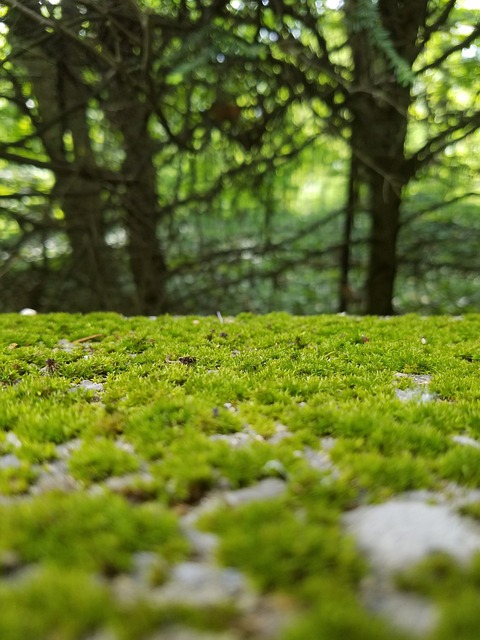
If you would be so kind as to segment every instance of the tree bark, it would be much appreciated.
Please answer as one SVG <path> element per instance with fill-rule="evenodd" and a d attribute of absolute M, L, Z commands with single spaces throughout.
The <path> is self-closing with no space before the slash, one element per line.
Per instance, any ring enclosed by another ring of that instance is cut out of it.
<path fill-rule="evenodd" d="M 37 113 L 33 120 L 45 150 L 54 165 L 65 168 L 55 172 L 55 180 L 51 195 L 52 203 L 58 203 L 64 214 L 65 230 L 71 249 L 71 267 L 69 277 L 73 283 L 69 307 L 81 311 L 111 308 L 110 292 L 116 289 L 113 285 L 113 270 L 105 237 L 103 217 L 102 189 L 99 179 L 95 178 L 98 169 L 91 143 L 87 118 L 88 88 L 83 84 L 77 71 L 82 61 L 81 54 L 68 38 L 56 35 L 40 44 L 31 45 L 38 37 L 38 24 L 23 14 L 10 9 L 11 24 L 9 39 L 12 47 L 19 51 L 19 61 L 27 72 L 36 104 Z M 72 148 L 67 150 L 66 136 L 70 136 Z M 39 7 L 32 4 L 32 10 L 38 11 Z"/>
<path fill-rule="evenodd" d="M 397 241 L 400 224 L 402 193 L 411 176 L 405 152 L 409 106 L 411 102 L 410 85 L 400 78 L 399 66 L 394 70 L 395 58 L 403 65 L 403 70 L 410 69 L 417 54 L 416 42 L 420 28 L 424 27 L 427 0 L 413 0 L 407 9 L 403 3 L 396 0 L 380 0 L 377 5 L 370 5 L 378 14 L 379 23 L 373 28 L 354 26 L 363 6 L 360 0 L 347 0 L 346 9 L 351 21 L 350 43 L 354 64 L 354 81 L 350 96 L 349 106 L 353 117 L 352 129 L 355 133 L 352 151 L 359 160 L 362 180 L 367 186 L 369 199 L 368 206 L 371 223 L 368 274 L 366 284 L 366 312 L 370 314 L 389 315 L 393 313 L 393 301 L 395 280 L 397 271 Z M 386 32 L 394 53 L 375 39 L 375 29 Z"/>
<path fill-rule="evenodd" d="M 353 150 L 355 146 L 353 132 L 351 138 L 351 153 L 348 183 L 348 193 L 344 219 L 343 240 L 340 255 L 340 279 L 339 302 L 339 312 L 347 312 L 353 295 L 350 286 L 349 278 L 351 266 L 351 244 L 355 218 L 358 207 L 359 195 L 359 190 L 358 159 Z"/>
<path fill-rule="evenodd" d="M 157 173 L 155 165 L 155 145 L 149 130 L 150 120 L 155 108 L 155 103 L 158 98 L 151 84 L 151 60 L 149 23 L 143 20 L 142 15 L 129 0 L 119 0 L 116 6 L 122 17 L 126 36 L 119 39 L 115 31 L 106 30 L 102 35 L 104 45 L 122 57 L 122 71 L 117 71 L 108 87 L 103 104 L 106 115 L 123 138 L 122 148 L 124 155 L 121 171 L 122 182 L 119 197 L 128 238 L 128 252 L 131 271 L 135 286 L 135 305 L 138 313 L 152 315 L 168 311 L 167 288 L 168 268 L 159 235 L 160 227 L 164 219 L 157 191 Z M 138 69 L 134 75 L 125 71 L 132 68 Z M 142 42 L 140 49 L 137 42 Z"/>
<path fill-rule="evenodd" d="M 128 234 L 128 249 L 131 268 L 136 287 L 136 301 L 139 313 L 158 314 L 166 311 L 168 307 L 166 288 L 168 271 L 159 237 L 159 228 L 162 218 L 157 191 L 153 144 L 148 131 L 148 115 L 142 114 L 138 106 L 127 110 L 121 129 L 124 136 L 126 157 L 122 167 L 124 175 L 129 177 L 121 198 L 125 214 L 125 222 Z"/>
<path fill-rule="evenodd" d="M 369 246 L 369 261 L 367 281 L 366 312 L 369 314 L 390 315 L 394 313 L 393 303 L 394 287 L 397 270 L 397 240 L 399 228 L 401 196 L 387 181 L 384 177 L 372 171 L 369 182 L 371 201 L 370 207 L 371 221 L 371 230 Z"/>

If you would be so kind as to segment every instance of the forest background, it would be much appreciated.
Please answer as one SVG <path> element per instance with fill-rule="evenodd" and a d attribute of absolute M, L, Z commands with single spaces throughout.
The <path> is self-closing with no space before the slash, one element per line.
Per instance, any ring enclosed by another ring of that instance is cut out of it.
<path fill-rule="evenodd" d="M 164 0 L 5 0 L 0 6 L 0 313 L 31 306 L 39 311 L 116 310 L 127 314 L 264 312 L 279 309 L 302 314 L 341 311 L 378 314 L 398 312 L 451 313 L 480 310 L 480 73 L 480 13 L 476 0 Z"/>

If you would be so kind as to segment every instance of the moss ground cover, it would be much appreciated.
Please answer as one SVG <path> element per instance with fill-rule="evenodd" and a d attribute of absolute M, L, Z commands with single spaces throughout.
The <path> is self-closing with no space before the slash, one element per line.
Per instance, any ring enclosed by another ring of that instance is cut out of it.
<path fill-rule="evenodd" d="M 178 607 L 137 597 L 127 604 L 116 596 L 115 581 L 134 572 L 136 553 L 151 552 L 163 561 L 162 582 L 175 564 L 195 555 L 180 525 L 180 518 L 217 490 L 240 490 L 273 475 L 285 482 L 285 493 L 271 500 L 217 508 L 201 517 L 200 527 L 219 536 L 218 562 L 245 572 L 260 594 L 286 593 L 301 618 L 274 637 L 290 639 L 374 639 L 406 637 L 363 609 L 358 596 L 360 583 L 368 571 L 367 563 L 341 525 L 342 514 L 362 504 L 380 502 L 411 490 L 447 491 L 449 487 L 480 488 L 480 359 L 480 315 L 467 315 L 463 318 L 406 316 L 401 318 L 293 317 L 283 313 L 260 316 L 245 314 L 220 322 L 217 317 L 147 318 L 98 313 L 86 315 L 0 316 L 0 611 L 0 638 L 77 639 L 105 630 L 117 638 L 148 638 L 180 621 L 212 634 L 226 628 L 234 638 L 263 637 L 242 627 L 239 610 L 219 606 L 205 613 L 193 606 Z M 425 562 L 398 578 L 399 589 L 432 597 L 445 615 L 431 639 L 474 638 L 478 628 L 478 557 L 469 568 L 441 558 Z M 474 522 L 480 512 L 478 499 L 461 512 Z M 471 447 L 453 438 L 470 437 Z"/>

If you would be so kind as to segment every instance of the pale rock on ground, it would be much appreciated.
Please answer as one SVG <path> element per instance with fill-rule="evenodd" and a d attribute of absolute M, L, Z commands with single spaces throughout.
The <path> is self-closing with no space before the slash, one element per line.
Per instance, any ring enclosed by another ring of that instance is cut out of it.
<path fill-rule="evenodd" d="M 456 513 L 455 508 L 458 498 L 450 503 L 444 496 L 424 491 L 411 493 L 402 498 L 397 498 L 381 504 L 362 506 L 344 515 L 345 532 L 354 536 L 360 549 L 367 557 L 371 566 L 371 573 L 363 583 L 361 597 L 370 610 L 387 618 L 394 625 L 407 631 L 421 635 L 432 631 L 438 621 L 438 612 L 430 601 L 415 595 L 403 593 L 395 589 L 393 583 L 394 574 L 409 568 L 435 552 L 447 553 L 460 562 L 468 562 L 475 553 L 480 551 L 480 525 Z M 469 501 L 468 494 L 464 494 L 464 503 Z M 432 504 L 436 496 L 438 504 Z"/>

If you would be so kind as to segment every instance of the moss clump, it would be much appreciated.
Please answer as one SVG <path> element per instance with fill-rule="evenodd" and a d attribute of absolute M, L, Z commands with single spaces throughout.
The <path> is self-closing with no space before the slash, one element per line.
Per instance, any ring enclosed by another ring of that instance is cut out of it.
<path fill-rule="evenodd" d="M 320 640 L 371 640 L 407 640 L 408 636 L 393 629 L 384 622 L 368 614 L 361 606 L 358 600 L 352 593 L 339 588 L 333 581 L 325 580 L 323 586 L 323 592 L 319 589 L 319 599 L 311 613 L 304 615 L 301 620 L 285 633 L 283 640 L 304 640 L 312 638 Z"/>
<path fill-rule="evenodd" d="M 202 631 L 220 631 L 235 622 L 235 611 L 227 607 L 216 607 L 200 610 L 179 605 L 165 607 L 153 605 L 140 598 L 128 604 L 121 605 L 116 601 L 106 583 L 79 568 L 62 568 L 50 566 L 43 568 L 37 567 L 19 577 L 11 584 L 0 584 L 0 638 L 7 640 L 43 639 L 78 640 L 108 632 L 120 640 L 149 637 L 163 629 L 167 630 L 174 625 L 187 625 Z"/>
<path fill-rule="evenodd" d="M 438 471 L 441 476 L 472 487 L 480 487 L 480 449 L 470 446 L 463 446 L 459 445 L 454 447 L 438 459 Z"/>
<path fill-rule="evenodd" d="M 36 474 L 27 463 L 23 462 L 17 467 L 0 469 L 0 495 L 13 496 L 13 495 L 24 494 L 29 488 L 36 477 Z"/>
<path fill-rule="evenodd" d="M 437 630 L 432 635 L 432 640 L 449 640 L 456 638 L 463 640 L 474 640 L 478 635 L 478 630 L 480 622 L 480 614 L 478 606 L 478 596 L 480 589 L 480 554 L 476 554 L 469 565 L 461 565 L 445 553 L 435 553 L 407 571 L 399 575 L 396 583 L 403 589 L 417 593 L 431 598 L 439 604 L 441 612 L 441 620 Z"/>
<path fill-rule="evenodd" d="M 58 638 L 62 640 L 75 640 L 93 633 L 102 627 L 112 613 L 113 604 L 106 588 L 84 571 L 67 568 L 51 567 L 47 569 L 34 571 L 31 576 L 24 575 L 12 584 L 0 584 L 0 637 L 11 640 Z"/>
<path fill-rule="evenodd" d="M 81 447 L 77 449 L 73 452 L 69 462 L 69 468 L 73 477 L 87 484 L 104 480 L 110 476 L 123 475 L 138 470 L 139 466 L 139 460 L 131 453 L 119 447 L 117 443 L 105 438 L 96 438 L 95 440 L 87 441 L 83 443 Z"/>
<path fill-rule="evenodd" d="M 78 493 L 70 495 L 51 493 L 26 501 L 0 506 L 0 549 L 17 552 L 24 563 L 42 562 L 59 567 L 73 567 L 110 574 L 129 569 L 132 552 L 148 549 L 160 552 L 171 561 L 181 558 L 187 550 L 186 541 L 180 536 L 174 515 L 156 505 L 130 506 L 122 497 L 105 494 L 93 495 Z"/>
<path fill-rule="evenodd" d="M 476 519 L 476 520 L 480 520 L 480 502 L 474 502 L 464 505 L 460 510 L 461 514 L 469 516 Z"/>
<path fill-rule="evenodd" d="M 293 505 L 283 500 L 277 500 L 267 503 L 257 503 L 234 510 L 219 512 L 208 525 L 221 535 L 223 540 L 220 552 L 222 560 L 228 565 L 245 567 L 254 577 L 262 590 L 280 589 L 288 590 L 293 587 L 298 596 L 302 594 L 308 600 L 315 600 L 317 587 L 322 584 L 326 576 L 331 575 L 347 588 L 356 585 L 365 568 L 354 547 L 352 540 L 343 537 L 335 517 L 331 512 L 317 513 L 291 510 Z"/>

